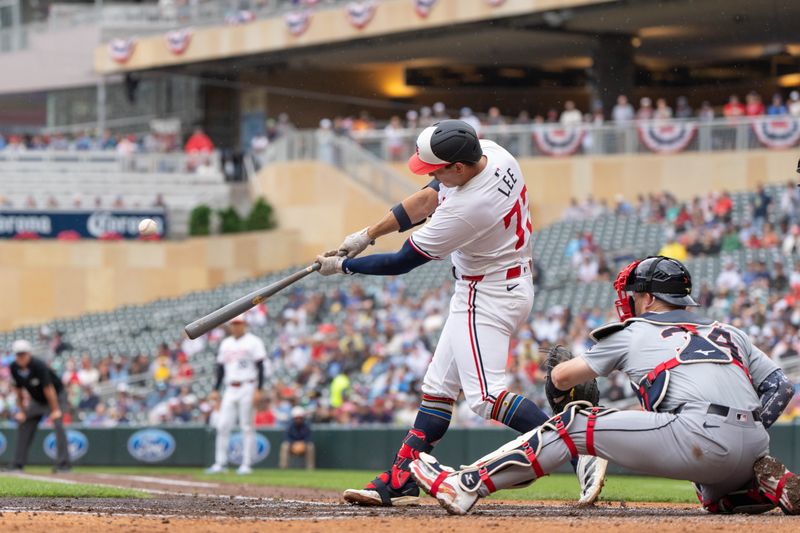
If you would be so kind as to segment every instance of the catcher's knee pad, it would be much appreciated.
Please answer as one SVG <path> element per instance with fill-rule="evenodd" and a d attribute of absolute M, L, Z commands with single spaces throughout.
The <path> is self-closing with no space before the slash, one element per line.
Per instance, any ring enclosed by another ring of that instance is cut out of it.
<path fill-rule="evenodd" d="M 767 498 L 757 487 L 750 485 L 746 487 L 728 494 L 717 500 L 703 500 L 701 485 L 693 484 L 699 501 L 707 512 L 714 514 L 759 514 L 767 512 L 775 508 L 776 505 Z"/>
<path fill-rule="evenodd" d="M 471 465 L 465 467 L 459 472 L 458 481 L 462 489 L 469 492 L 480 491 L 480 496 L 485 496 L 500 488 L 523 487 L 548 474 L 540 463 L 539 457 L 542 451 L 542 443 L 547 432 L 555 432 L 561 438 L 573 457 L 577 457 L 578 451 L 568 432 L 578 413 L 585 409 L 591 414 L 592 405 L 588 402 L 574 402 L 567 405 L 563 412 L 551 418 L 534 430 L 524 434 L 495 451 L 485 456 Z"/>

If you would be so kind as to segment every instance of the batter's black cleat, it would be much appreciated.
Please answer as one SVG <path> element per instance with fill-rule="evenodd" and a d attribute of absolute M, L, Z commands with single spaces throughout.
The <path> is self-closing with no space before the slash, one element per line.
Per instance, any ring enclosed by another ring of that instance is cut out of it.
<path fill-rule="evenodd" d="M 344 500 L 352 505 L 372 506 L 410 506 L 419 504 L 420 496 L 419 488 L 409 472 L 393 466 L 391 470 L 386 471 L 378 476 L 363 489 L 348 489 L 344 491 L 343 496 Z"/>
<path fill-rule="evenodd" d="M 783 512 L 788 515 L 800 515 L 800 478 L 790 471 L 777 459 L 768 455 L 758 460 L 754 465 L 755 476 L 760 488 L 768 499 L 780 507 Z"/>
<path fill-rule="evenodd" d="M 16 464 L 10 464 L 1 470 L 4 472 L 8 473 L 23 472 L 24 470 L 25 469 L 21 466 Z"/>

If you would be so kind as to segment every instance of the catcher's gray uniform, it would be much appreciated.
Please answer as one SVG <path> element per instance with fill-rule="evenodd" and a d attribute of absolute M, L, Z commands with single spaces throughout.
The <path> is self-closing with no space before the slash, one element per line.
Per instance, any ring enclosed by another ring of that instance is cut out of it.
<path fill-rule="evenodd" d="M 591 369 L 601 376 L 617 370 L 628 374 L 646 411 L 618 411 L 572 405 L 541 428 L 526 434 L 460 472 L 459 481 L 464 490 L 478 490 L 482 496 L 499 489 L 523 485 L 553 470 L 576 454 L 596 455 L 629 469 L 658 476 L 693 481 L 701 485 L 703 501 L 715 500 L 741 487 L 754 477 L 753 464 L 768 453 L 769 437 L 760 420 L 760 401 L 754 389 L 778 367 L 738 329 L 686 311 L 677 310 L 664 313 L 650 313 L 592 331 L 597 344 L 582 356 Z"/>

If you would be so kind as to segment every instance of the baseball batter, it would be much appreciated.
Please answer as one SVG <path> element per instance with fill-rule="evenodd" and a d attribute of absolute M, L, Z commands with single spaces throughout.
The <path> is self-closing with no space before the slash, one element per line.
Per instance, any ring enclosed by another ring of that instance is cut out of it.
<path fill-rule="evenodd" d="M 213 400 L 218 400 L 218 392 L 224 381 L 225 388 L 219 409 L 216 425 L 215 462 L 206 472 L 211 473 L 220 473 L 225 471 L 228 460 L 227 454 L 231 431 L 237 419 L 243 436 L 242 462 L 237 470 L 237 474 L 248 474 L 252 472 L 252 458 L 255 447 L 254 418 L 253 407 L 260 399 L 264 376 L 263 375 L 266 352 L 264 344 L 260 338 L 246 331 L 246 323 L 244 315 L 236 316 L 229 324 L 230 335 L 221 342 L 217 359 L 217 379 L 211 396 Z"/>
<path fill-rule="evenodd" d="M 547 421 L 547 416 L 530 400 L 506 389 L 505 371 L 510 335 L 529 317 L 534 297 L 531 273 L 530 221 L 527 189 L 519 164 L 509 152 L 490 140 L 479 141 L 474 130 L 462 120 L 445 120 L 423 130 L 417 139 L 417 153 L 409 159 L 409 168 L 418 175 L 428 174 L 435 179 L 426 187 L 401 203 L 377 224 L 347 237 L 339 249 L 318 258 L 323 275 L 337 274 L 401 275 L 430 261 L 450 257 L 456 282 L 448 317 L 422 385 L 423 397 L 414 425 L 405 438 L 391 467 L 362 489 L 348 489 L 343 496 L 350 503 L 366 505 L 407 505 L 416 503 L 420 493 L 408 471 L 408 464 L 423 452 L 428 452 L 444 435 L 450 423 L 454 403 L 462 390 L 472 411 L 524 433 Z M 376 238 L 396 230 L 405 231 L 429 217 L 431 221 L 410 236 L 399 252 L 354 258 Z M 589 503 L 598 496 L 607 464 L 588 456 L 578 467 L 582 486 L 582 502 Z"/>
<path fill-rule="evenodd" d="M 541 427 L 522 436 L 458 472 L 443 466 L 426 453 L 410 467 L 419 484 L 453 514 L 466 514 L 480 498 L 502 489 L 526 486 L 577 454 L 594 454 L 630 469 L 658 476 L 693 481 L 703 506 L 711 512 L 759 512 L 778 506 L 788 514 L 800 513 L 800 480 L 769 454 L 769 437 L 764 427 L 774 422 L 793 394 L 792 387 L 782 372 L 741 330 L 685 310 L 697 305 L 691 296 L 691 275 L 679 261 L 658 256 L 628 265 L 617 278 L 619 322 L 592 331 L 596 344 L 582 356 L 560 363 L 552 372 L 548 395 L 562 396 L 579 384 L 618 369 L 629 376 L 645 411 L 615 411 L 575 401 Z"/>

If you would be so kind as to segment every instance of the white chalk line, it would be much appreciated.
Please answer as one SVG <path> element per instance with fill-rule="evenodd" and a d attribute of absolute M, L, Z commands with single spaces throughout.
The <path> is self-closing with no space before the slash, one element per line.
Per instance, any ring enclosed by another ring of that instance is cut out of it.
<path fill-rule="evenodd" d="M 276 498 L 271 498 L 237 495 L 226 495 L 203 493 L 193 493 L 145 488 L 140 488 L 114 484 L 72 480 L 22 473 L 3 473 L 9 477 L 16 477 L 30 480 L 59 483 L 71 485 L 86 484 L 118 489 L 135 490 L 155 495 L 169 495 L 189 497 L 198 497 L 224 499 L 228 500 L 232 499 L 236 500 L 253 501 L 282 502 L 307 505 L 328 506 L 332 503 L 303 500 Z M 106 475 L 109 477 L 116 477 L 123 478 L 132 476 L 122 476 Z"/>
<path fill-rule="evenodd" d="M 222 485 L 216 483 L 198 482 L 179 479 L 158 477 L 135 475 L 122 475 L 99 473 L 93 475 L 99 478 L 106 479 L 120 479 L 120 478 L 149 483 L 168 485 L 192 487 L 205 488 L 218 488 Z"/>

